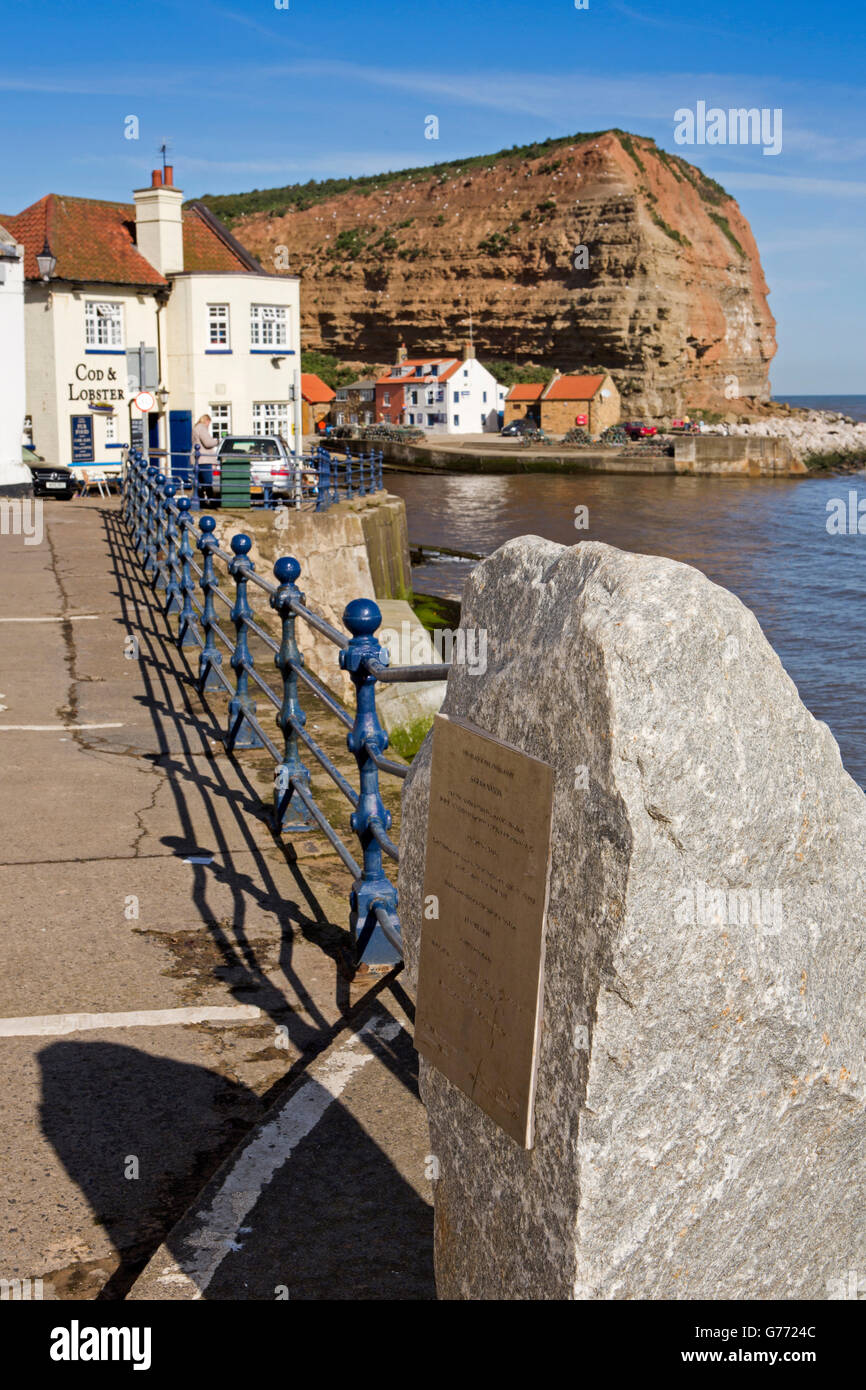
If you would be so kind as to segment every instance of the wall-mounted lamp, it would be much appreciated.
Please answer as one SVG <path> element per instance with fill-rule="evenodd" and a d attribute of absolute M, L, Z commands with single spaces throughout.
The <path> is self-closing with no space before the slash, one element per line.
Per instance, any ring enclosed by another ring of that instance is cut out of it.
<path fill-rule="evenodd" d="M 55 272 L 57 262 L 56 258 L 51 251 L 46 237 L 42 252 L 36 257 L 39 273 L 43 282 L 48 282 Z"/>

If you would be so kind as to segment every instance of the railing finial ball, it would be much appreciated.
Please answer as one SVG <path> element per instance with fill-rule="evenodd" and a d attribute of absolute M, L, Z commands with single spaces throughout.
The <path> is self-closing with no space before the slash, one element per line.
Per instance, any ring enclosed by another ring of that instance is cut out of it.
<path fill-rule="evenodd" d="M 216 528 L 216 519 L 211 515 L 207 514 L 200 517 L 198 524 L 201 531 L 207 535 L 213 532 Z"/>
<path fill-rule="evenodd" d="M 252 539 L 244 533 L 239 533 L 232 537 L 230 543 L 230 547 L 233 553 L 237 556 L 244 556 L 248 554 L 252 547 Z"/>
<path fill-rule="evenodd" d="M 382 621 L 382 614 L 378 606 L 373 600 L 361 598 L 350 601 L 345 609 L 342 618 L 343 623 L 354 636 L 371 635 L 376 632 Z"/>
<path fill-rule="evenodd" d="M 301 566 L 296 558 L 288 556 L 278 558 L 273 567 L 273 573 L 280 584 L 293 583 L 297 580 L 301 572 Z"/>
<path fill-rule="evenodd" d="M 178 510 L 182 513 L 185 514 L 189 512 L 191 506 L 190 499 L 185 496 L 178 499 L 177 506 Z"/>
<path fill-rule="evenodd" d="M 174 498 L 176 491 L 176 486 L 171 482 L 169 481 L 164 484 L 163 491 L 165 496 L 170 499 Z"/>

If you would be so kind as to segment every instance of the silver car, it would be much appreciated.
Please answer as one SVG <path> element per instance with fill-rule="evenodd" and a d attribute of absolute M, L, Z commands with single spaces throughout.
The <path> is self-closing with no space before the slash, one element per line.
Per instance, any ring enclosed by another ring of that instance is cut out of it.
<path fill-rule="evenodd" d="M 295 496 L 295 464 L 284 440 L 279 436 L 240 436 L 230 435 L 220 441 L 216 460 L 211 471 L 205 464 L 202 471 L 212 472 L 212 479 L 201 478 L 202 490 L 218 497 L 221 491 L 221 460 L 228 456 L 238 459 L 250 459 L 251 492 L 258 493 L 269 485 L 274 495 Z M 307 496 L 315 493 L 317 475 L 314 469 L 304 466 L 301 478 L 302 495 Z"/>

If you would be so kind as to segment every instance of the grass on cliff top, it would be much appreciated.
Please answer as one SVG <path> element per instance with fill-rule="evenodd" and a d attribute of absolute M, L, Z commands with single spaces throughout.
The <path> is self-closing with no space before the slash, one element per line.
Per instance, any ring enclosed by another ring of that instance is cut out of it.
<path fill-rule="evenodd" d="M 614 133 L 640 170 L 644 169 L 638 150 L 643 153 L 654 152 L 677 177 L 683 177 L 695 187 L 705 201 L 717 204 L 730 197 L 717 182 L 677 155 L 673 155 L 659 148 L 651 137 L 633 136 L 618 128 L 607 130 L 578 133 L 523 145 L 517 145 L 491 153 L 370 175 L 309 181 L 275 188 L 221 195 L 204 194 L 199 199 L 230 227 L 242 217 L 256 213 L 281 216 L 290 211 L 300 211 L 344 193 L 377 193 L 391 185 L 411 179 L 427 180 L 438 178 L 442 183 L 453 177 L 492 167 L 498 163 L 511 160 L 528 161 L 575 143 L 581 143 L 609 133 Z M 555 168 L 556 164 L 548 164 L 540 170 L 542 176 Z"/>

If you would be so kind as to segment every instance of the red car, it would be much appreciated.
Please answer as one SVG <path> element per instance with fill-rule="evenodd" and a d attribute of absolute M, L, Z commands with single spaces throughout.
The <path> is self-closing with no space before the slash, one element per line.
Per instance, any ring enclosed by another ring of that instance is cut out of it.
<path fill-rule="evenodd" d="M 655 426 L 646 425 L 642 422 L 631 422 L 625 422 L 622 426 L 630 440 L 637 440 L 655 435 L 658 432 Z"/>

